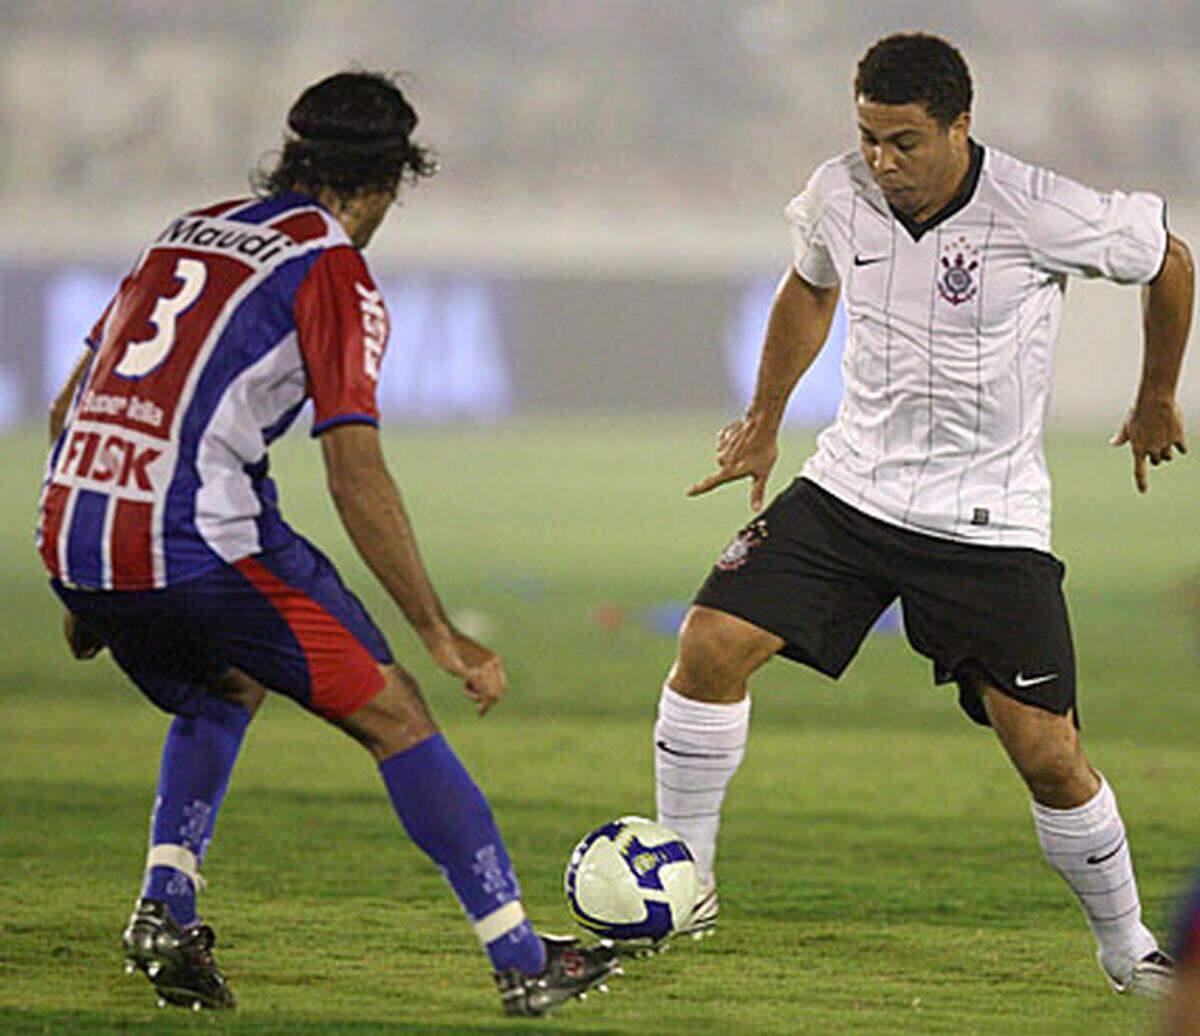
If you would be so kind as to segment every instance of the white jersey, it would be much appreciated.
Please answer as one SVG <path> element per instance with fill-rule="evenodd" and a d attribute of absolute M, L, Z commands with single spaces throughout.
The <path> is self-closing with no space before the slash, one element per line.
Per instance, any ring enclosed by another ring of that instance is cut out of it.
<path fill-rule="evenodd" d="M 1108 278 L 1119 283 L 1145 283 L 1155 278 L 1166 254 L 1165 206 L 1161 198 L 1147 193 L 1101 193 L 972 141 L 972 165 L 963 190 L 944 210 L 922 224 L 893 213 L 858 151 L 825 162 L 787 207 L 797 274 L 815 286 L 840 285 L 849 323 L 843 365 L 845 392 L 836 420 L 821 435 L 801 474 L 867 515 L 929 535 L 981 544 L 1049 549 L 1050 484 L 1041 441 L 1067 275 Z"/>

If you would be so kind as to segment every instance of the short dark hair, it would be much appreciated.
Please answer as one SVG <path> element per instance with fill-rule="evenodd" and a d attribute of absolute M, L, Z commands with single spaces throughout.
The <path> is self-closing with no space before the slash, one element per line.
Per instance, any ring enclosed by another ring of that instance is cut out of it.
<path fill-rule="evenodd" d="M 972 99 L 972 83 L 967 65 L 961 53 L 944 39 L 924 33 L 900 33 L 883 38 L 872 45 L 858 64 L 854 85 L 855 95 L 877 103 L 890 104 L 920 103 L 944 129 L 960 114 L 970 110 Z"/>
<path fill-rule="evenodd" d="M 306 88 L 287 113 L 288 134 L 281 153 L 273 168 L 259 170 L 251 179 L 258 194 L 271 197 L 297 188 L 315 192 L 327 187 L 348 198 L 364 191 L 396 190 L 405 177 L 411 182 L 431 175 L 438 169 L 428 150 L 410 139 L 419 117 L 391 76 L 378 72 L 348 71 L 332 75 Z"/>

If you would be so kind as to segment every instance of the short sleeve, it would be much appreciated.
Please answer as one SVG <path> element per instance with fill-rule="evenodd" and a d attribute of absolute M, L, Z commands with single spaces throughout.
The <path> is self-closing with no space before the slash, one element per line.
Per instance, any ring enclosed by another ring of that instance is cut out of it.
<path fill-rule="evenodd" d="M 388 334 L 388 321 L 383 299 L 357 250 L 349 246 L 339 246 L 323 251 L 310 270 L 295 296 L 294 311 L 298 340 L 307 376 L 307 390 L 314 403 L 313 436 L 339 424 L 354 423 L 378 424 L 377 383 Z"/>
<path fill-rule="evenodd" d="M 131 276 L 126 276 L 122 281 L 117 291 L 108 302 L 100 316 L 84 340 L 86 346 L 93 352 L 97 351 L 103 343 L 104 335 L 110 318 L 120 298 L 131 280 Z"/>
<path fill-rule="evenodd" d="M 1086 277 L 1101 277 L 1123 284 L 1143 284 L 1152 281 L 1162 267 L 1167 245 L 1164 200 L 1148 192 L 1100 192 L 1048 172 L 1043 190 L 1034 200 L 1029 217 L 1028 233 L 1036 264 L 1051 272 Z"/>
<path fill-rule="evenodd" d="M 821 220 L 824 210 L 818 171 L 810 179 L 803 192 L 791 200 L 785 209 L 785 214 L 791 233 L 794 269 L 804 280 L 818 287 L 832 287 L 838 284 L 839 276 L 821 232 Z"/>

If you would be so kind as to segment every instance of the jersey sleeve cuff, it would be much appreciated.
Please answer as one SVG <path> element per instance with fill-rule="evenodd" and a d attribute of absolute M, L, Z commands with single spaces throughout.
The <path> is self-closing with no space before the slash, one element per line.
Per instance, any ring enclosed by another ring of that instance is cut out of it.
<path fill-rule="evenodd" d="M 792 270 L 799 278 L 809 285 L 814 288 L 827 290 L 838 286 L 840 281 L 836 271 L 811 271 L 806 263 L 793 261 Z"/>
<path fill-rule="evenodd" d="M 377 428 L 380 424 L 379 419 L 371 414 L 363 413 L 348 413 L 334 416 L 314 423 L 311 429 L 311 436 L 316 437 L 332 427 L 347 424 L 367 424 Z"/>
<path fill-rule="evenodd" d="M 1164 198 L 1162 201 L 1162 221 L 1164 236 L 1163 254 L 1153 275 L 1146 283 L 1149 284 L 1158 279 L 1166 265 L 1167 259 L 1170 253 L 1170 233 L 1167 221 L 1167 204 Z"/>

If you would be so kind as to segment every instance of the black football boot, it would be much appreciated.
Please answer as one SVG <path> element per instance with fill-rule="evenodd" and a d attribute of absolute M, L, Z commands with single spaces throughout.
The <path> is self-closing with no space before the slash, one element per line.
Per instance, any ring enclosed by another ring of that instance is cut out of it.
<path fill-rule="evenodd" d="M 138 900 L 122 939 L 128 973 L 138 970 L 144 972 L 158 993 L 160 1008 L 170 1004 L 198 1011 L 202 1009 L 230 1009 L 236 1006 L 235 997 L 216 966 L 212 953 L 216 935 L 209 925 L 197 924 L 182 928 L 172 918 L 164 901 L 143 898 Z"/>
<path fill-rule="evenodd" d="M 538 975 L 528 975 L 513 968 L 496 974 L 495 979 L 501 995 L 504 1011 L 507 1015 L 533 1017 L 543 1015 L 571 998 L 585 999 L 589 989 L 607 993 L 605 980 L 614 974 L 621 974 L 619 958 L 611 945 L 603 943 L 583 947 L 576 938 L 547 935 L 540 935 L 546 950 L 546 967 Z"/>

